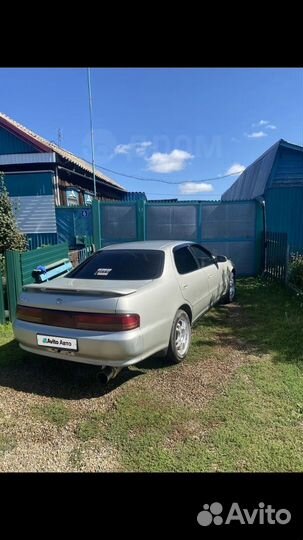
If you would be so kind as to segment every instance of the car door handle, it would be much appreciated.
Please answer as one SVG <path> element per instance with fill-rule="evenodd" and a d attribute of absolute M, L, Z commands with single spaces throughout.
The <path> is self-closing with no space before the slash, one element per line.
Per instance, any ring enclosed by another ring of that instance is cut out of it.
<path fill-rule="evenodd" d="M 184 284 L 186 285 L 183 285 L 183 288 L 188 288 L 188 284 Z"/>

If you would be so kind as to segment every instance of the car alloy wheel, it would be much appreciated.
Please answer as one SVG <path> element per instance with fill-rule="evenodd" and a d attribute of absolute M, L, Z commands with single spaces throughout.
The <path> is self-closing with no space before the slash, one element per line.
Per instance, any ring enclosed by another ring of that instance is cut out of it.
<path fill-rule="evenodd" d="M 183 309 L 179 309 L 176 314 L 172 326 L 169 345 L 167 353 L 167 359 L 174 363 L 178 363 L 182 362 L 185 358 L 188 352 L 190 346 L 191 338 L 191 324 L 189 316 Z"/>
<path fill-rule="evenodd" d="M 229 284 L 229 301 L 232 302 L 235 296 L 235 279 L 233 271 L 230 275 Z"/>

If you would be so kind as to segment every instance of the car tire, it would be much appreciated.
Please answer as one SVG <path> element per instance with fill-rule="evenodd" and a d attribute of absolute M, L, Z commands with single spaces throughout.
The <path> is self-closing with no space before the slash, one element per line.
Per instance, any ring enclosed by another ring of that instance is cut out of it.
<path fill-rule="evenodd" d="M 188 352 L 190 346 L 191 338 L 191 323 L 188 314 L 184 310 L 179 309 L 176 314 L 173 323 L 171 332 L 169 345 L 167 353 L 167 359 L 171 362 L 176 364 L 182 362 L 185 358 Z"/>
<path fill-rule="evenodd" d="M 222 296 L 221 303 L 226 304 L 228 304 L 234 301 L 236 293 L 236 282 L 235 273 L 233 272 L 231 272 L 229 278 L 229 282 L 228 289 L 225 295 L 223 297 Z"/>

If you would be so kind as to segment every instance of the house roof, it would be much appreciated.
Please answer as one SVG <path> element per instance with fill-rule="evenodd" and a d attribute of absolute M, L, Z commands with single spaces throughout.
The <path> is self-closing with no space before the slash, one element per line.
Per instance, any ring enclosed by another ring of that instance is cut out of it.
<path fill-rule="evenodd" d="M 264 194 L 265 189 L 268 178 L 271 172 L 278 148 L 282 139 L 281 139 L 272 146 L 256 160 L 251 165 L 247 167 L 230 188 L 223 193 L 221 199 L 226 201 L 229 200 L 244 200 L 253 199 Z"/>
<path fill-rule="evenodd" d="M 24 126 L 15 121 L 3 113 L 0 113 L 0 126 L 1 126 L 9 130 L 16 135 L 26 140 L 38 148 L 42 152 L 47 152 L 52 151 L 59 155 L 68 161 L 76 165 L 89 173 L 93 174 L 92 166 L 85 160 L 76 156 L 67 150 L 66 150 L 36 134 Z M 121 190 L 126 191 L 122 186 L 103 173 L 95 169 L 95 174 L 96 178 Z"/>
<path fill-rule="evenodd" d="M 302 147 L 288 142 L 282 139 L 280 139 L 250 165 L 249 165 L 232 185 L 232 186 L 223 193 L 221 199 L 225 201 L 240 200 L 247 200 L 254 199 L 264 194 L 278 151 L 281 146 L 296 150 L 303 151 Z"/>

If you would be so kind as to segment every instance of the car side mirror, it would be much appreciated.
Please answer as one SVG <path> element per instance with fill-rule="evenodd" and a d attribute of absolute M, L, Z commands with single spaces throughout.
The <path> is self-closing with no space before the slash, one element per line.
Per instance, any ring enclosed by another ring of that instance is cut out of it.
<path fill-rule="evenodd" d="M 216 258 L 217 263 L 221 262 L 225 262 L 227 261 L 227 257 L 222 255 L 217 255 Z"/>
<path fill-rule="evenodd" d="M 218 263 L 217 256 L 213 255 L 212 254 L 212 258 L 214 263 L 218 268 Z"/>

